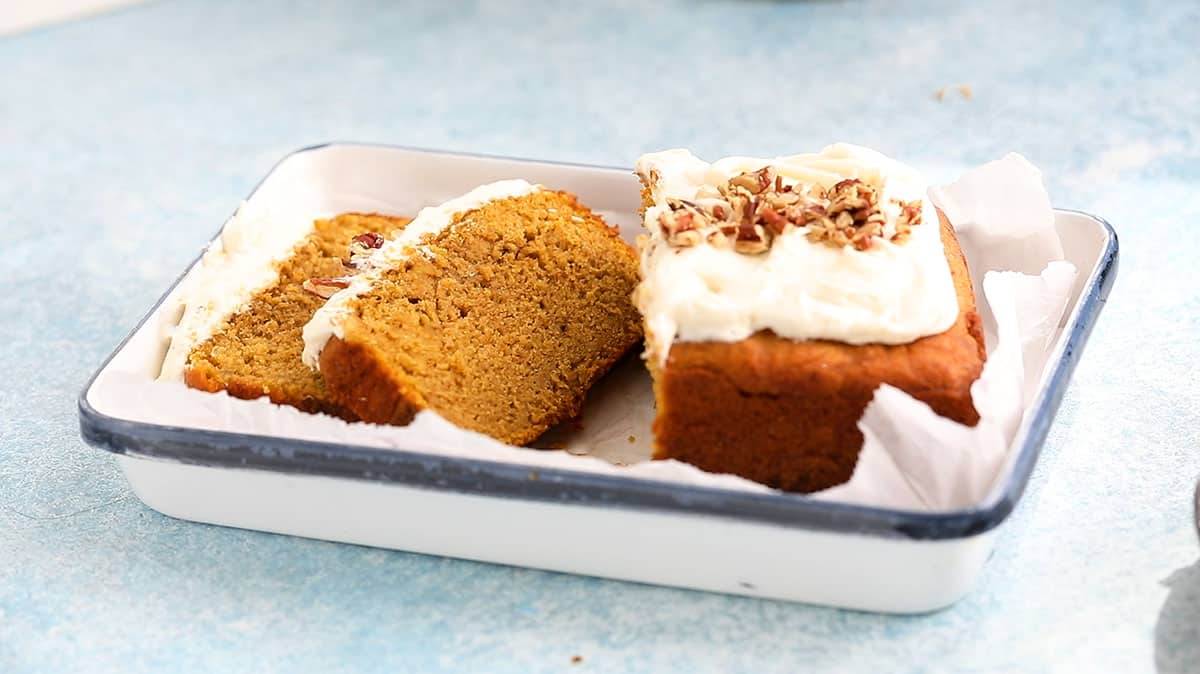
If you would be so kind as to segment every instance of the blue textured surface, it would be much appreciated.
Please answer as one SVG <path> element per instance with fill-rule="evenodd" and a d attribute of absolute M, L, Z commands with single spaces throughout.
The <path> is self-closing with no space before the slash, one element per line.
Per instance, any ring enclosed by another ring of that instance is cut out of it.
<path fill-rule="evenodd" d="M 1200 10 L 1195 2 L 975 2 L 779 2 L 411 3 L 286 3 L 169 2 L 0 40 L 0 460 L 0 672 L 142 671 L 748 671 L 1197 671 L 1200 667 L 1200 566 L 1188 499 L 1200 466 L 1200 396 L 1192 375 L 1200 364 L 1200 295 L 1195 271 L 1200 252 Z M 363 140 L 627 166 L 642 151 L 685 144 L 703 155 L 786 152 L 846 140 L 871 145 L 948 179 L 965 167 L 1017 149 L 1043 168 L 1055 203 L 1110 218 L 1122 238 L 1122 275 L 1071 385 L 1025 498 L 1004 528 L 978 588 L 958 605 L 934 615 L 896 618 L 627 584 L 231 530 L 171 520 L 147 509 L 130 494 L 111 457 L 79 440 L 73 399 L 86 378 L 274 161 L 296 147 L 332 139 Z"/>

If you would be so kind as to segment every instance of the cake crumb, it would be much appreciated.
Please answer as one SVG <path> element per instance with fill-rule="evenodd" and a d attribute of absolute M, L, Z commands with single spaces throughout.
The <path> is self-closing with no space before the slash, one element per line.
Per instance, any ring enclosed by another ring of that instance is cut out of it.
<path fill-rule="evenodd" d="M 528 479 L 531 481 L 536 481 L 540 479 L 540 475 L 539 471 L 535 470 L 530 470 L 528 474 Z"/>
<path fill-rule="evenodd" d="M 628 441 L 631 445 L 632 444 L 636 442 L 636 436 L 632 435 L 628 435 Z"/>
<path fill-rule="evenodd" d="M 954 87 L 962 97 L 963 99 L 970 100 L 973 96 L 973 88 L 969 85 L 961 84 Z M 933 98 L 940 102 L 945 100 L 950 87 L 942 87 L 934 91 Z"/>
<path fill-rule="evenodd" d="M 583 661 L 583 657 L 580 655 L 573 655 L 570 660 L 571 664 L 581 664 Z"/>

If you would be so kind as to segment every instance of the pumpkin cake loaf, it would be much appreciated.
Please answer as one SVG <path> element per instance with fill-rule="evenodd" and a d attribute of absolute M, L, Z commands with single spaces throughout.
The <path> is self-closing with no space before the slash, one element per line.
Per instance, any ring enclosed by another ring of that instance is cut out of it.
<path fill-rule="evenodd" d="M 645 236 L 641 251 L 642 281 L 635 296 L 645 321 L 647 363 L 653 377 L 657 407 L 654 428 L 655 458 L 683 460 L 710 472 L 731 473 L 786 491 L 812 492 L 846 482 L 852 475 L 864 439 L 857 424 L 877 388 L 886 382 L 929 404 L 937 414 L 972 426 L 979 420 L 969 392 L 987 357 L 967 266 L 950 224 L 926 198 L 926 184 L 917 172 L 876 152 L 851 145 L 833 145 L 815 154 L 769 159 L 733 157 L 709 164 L 681 149 L 646 155 L 637 162 L 643 190 Z"/>
<path fill-rule="evenodd" d="M 587 390 L 642 338 L 640 320 L 630 298 L 638 279 L 636 252 L 616 232 L 569 193 L 549 190 L 518 179 L 488 184 L 439 206 L 423 209 L 401 235 L 375 252 L 349 287 L 332 296 L 304 329 L 306 364 L 318 367 L 334 397 L 366 422 L 404 425 L 426 407 L 454 424 L 518 446 L 533 441 L 547 429 L 578 414 Z"/>
<path fill-rule="evenodd" d="M 302 328 L 332 293 L 348 284 L 346 277 L 354 272 L 352 260 L 360 260 L 408 222 L 407 218 L 375 214 L 348 213 L 313 222 L 306 234 L 291 227 L 259 221 L 247 223 L 236 216 L 203 259 L 190 292 L 184 294 L 184 317 L 175 332 L 159 379 L 182 379 L 190 387 L 210 392 L 225 391 L 238 398 L 250 399 L 266 396 L 274 403 L 290 405 L 308 412 L 323 412 L 354 421 L 354 414 L 331 398 L 320 375 L 301 364 Z M 301 239 L 285 255 L 273 261 L 272 254 L 298 233 Z"/>

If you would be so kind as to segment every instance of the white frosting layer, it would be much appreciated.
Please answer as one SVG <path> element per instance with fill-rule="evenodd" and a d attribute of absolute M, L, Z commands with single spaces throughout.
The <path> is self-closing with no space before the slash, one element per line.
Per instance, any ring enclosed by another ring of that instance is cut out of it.
<path fill-rule="evenodd" d="M 835 144 L 815 153 L 769 159 L 732 156 L 710 164 L 681 149 L 643 155 L 636 166 L 642 176 L 658 176 L 650 190 L 654 205 L 646 210 L 645 221 L 649 234 L 641 245 L 642 280 L 635 299 L 646 321 L 647 357 L 664 362 L 672 341 L 738 341 L 766 328 L 794 340 L 825 339 L 854 344 L 875 343 L 898 344 L 947 330 L 958 317 L 958 302 L 941 240 L 936 210 L 925 196 L 927 184 L 918 172 L 877 152 L 848 144 Z M 879 241 L 866 252 L 807 241 L 807 228 L 793 228 L 776 238 L 768 252 L 753 256 L 703 243 L 690 247 L 671 247 L 656 224 L 668 198 L 694 200 L 701 187 L 723 185 L 734 175 L 772 165 L 786 184 L 815 183 L 827 188 L 844 179 L 857 178 L 877 187 L 888 222 L 884 233 L 891 233 L 900 208 L 891 200 L 922 201 L 922 221 L 904 244 Z"/>
<path fill-rule="evenodd" d="M 366 260 L 362 272 L 354 276 L 349 286 L 335 293 L 302 329 L 305 342 L 302 361 L 312 369 L 319 369 L 319 356 L 324 347 L 332 336 L 343 337 L 342 323 L 351 312 L 353 300 L 370 289 L 388 269 L 394 268 L 415 252 L 421 249 L 418 245 L 423 237 L 440 232 L 452 223 L 457 214 L 477 209 L 492 201 L 526 195 L 542 188 L 518 179 L 500 181 L 480 186 L 463 195 L 436 206 L 426 207 L 393 239 L 387 242 Z"/>
<path fill-rule="evenodd" d="M 182 284 L 176 296 L 177 311 L 181 311 L 179 322 L 167 331 L 171 340 L 158 380 L 182 380 L 187 358 L 192 349 L 212 336 L 230 317 L 246 308 L 255 294 L 272 284 L 278 277 L 277 264 L 292 254 L 294 248 L 312 230 L 313 222 L 311 218 L 281 217 L 252 209 L 243 203 Z"/>

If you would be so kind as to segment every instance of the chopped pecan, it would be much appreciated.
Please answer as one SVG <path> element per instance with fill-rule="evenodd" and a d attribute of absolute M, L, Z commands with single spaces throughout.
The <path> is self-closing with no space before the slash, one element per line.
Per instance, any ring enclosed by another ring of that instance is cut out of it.
<path fill-rule="evenodd" d="M 879 188 L 856 178 L 847 178 L 826 189 L 816 184 L 784 184 L 783 179 L 771 166 L 756 171 L 744 172 L 715 188 L 706 185 L 697 191 L 696 200 L 667 199 L 669 210 L 659 214 L 659 225 L 668 243 L 674 246 L 691 246 L 706 242 L 717 247 L 731 247 L 740 253 L 755 254 L 768 250 L 775 239 L 792 228 L 807 228 L 805 235 L 809 241 L 837 247 L 852 246 L 858 250 L 868 250 L 878 241 L 884 240 L 887 217 L 880 205 Z M 921 201 L 895 202 L 900 208 L 890 240 L 898 244 L 909 238 L 912 226 L 921 223 Z"/>
<path fill-rule="evenodd" d="M 376 249 L 381 248 L 384 243 L 384 237 L 378 233 L 370 232 L 366 232 L 352 238 L 352 243 L 356 243 L 371 249 Z"/>
<path fill-rule="evenodd" d="M 730 187 L 742 188 L 753 194 L 759 194 L 767 190 L 772 183 L 776 182 L 777 176 L 775 170 L 770 166 L 766 166 L 756 171 L 742 173 L 729 180 Z"/>
<path fill-rule="evenodd" d="M 659 217 L 659 223 L 664 236 L 671 245 L 678 246 L 690 246 L 695 245 L 703 241 L 703 235 L 699 230 L 703 223 L 698 221 L 701 216 L 696 209 L 687 207 L 681 202 L 677 202 L 672 206 L 679 209 L 662 212 Z"/>
<path fill-rule="evenodd" d="M 344 262 L 344 266 L 356 269 L 361 269 L 374 250 L 381 248 L 386 240 L 382 235 L 372 232 L 366 232 L 352 238 L 349 247 L 350 258 Z"/>
<path fill-rule="evenodd" d="M 824 204 L 817 202 L 799 202 L 785 209 L 784 213 L 791 223 L 798 227 L 805 226 L 810 223 L 827 217 L 827 210 Z"/>
<path fill-rule="evenodd" d="M 910 238 L 912 227 L 921 224 L 922 218 L 921 201 L 910 201 L 906 202 L 897 200 L 896 201 L 900 208 L 900 212 L 895 222 L 895 231 L 891 238 L 891 242 L 899 244 L 905 242 Z"/>
<path fill-rule="evenodd" d="M 782 211 L 792 205 L 800 202 L 802 197 L 798 194 L 790 191 L 784 192 L 778 191 L 765 195 L 767 201 L 775 211 Z"/>
<path fill-rule="evenodd" d="M 326 299 L 328 299 L 339 290 L 349 287 L 351 280 L 347 277 L 336 277 L 332 278 L 320 277 L 314 277 L 303 282 L 302 287 L 305 291 Z"/>
<path fill-rule="evenodd" d="M 758 225 L 751 222 L 743 222 L 738 227 L 734 248 L 738 253 L 757 254 L 767 251 L 770 247 L 771 237 L 762 225 Z"/>
<path fill-rule="evenodd" d="M 858 179 L 847 179 L 839 182 L 830 189 L 828 196 L 830 212 L 847 211 L 857 211 L 868 212 L 878 207 L 878 195 L 876 189 Z"/>
<path fill-rule="evenodd" d="M 782 234 L 790 223 L 787 217 L 782 214 L 773 207 L 763 203 L 769 207 L 759 209 L 759 216 L 773 234 L 777 235 Z"/>
<path fill-rule="evenodd" d="M 921 224 L 922 218 L 922 205 L 920 201 L 908 201 L 908 202 L 896 200 L 901 210 L 897 222 L 906 224 L 911 226 Z"/>

